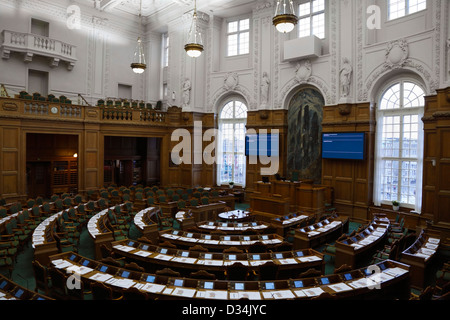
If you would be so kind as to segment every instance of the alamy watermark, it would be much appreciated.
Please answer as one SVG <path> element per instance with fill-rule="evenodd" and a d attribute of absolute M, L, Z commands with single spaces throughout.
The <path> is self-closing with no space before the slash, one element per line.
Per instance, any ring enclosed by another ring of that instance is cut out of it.
<path fill-rule="evenodd" d="M 181 141 L 172 148 L 171 155 L 172 162 L 177 165 L 184 164 L 196 164 L 200 165 L 205 164 L 210 165 L 214 164 L 223 165 L 223 159 L 220 155 L 219 148 L 224 149 L 219 140 L 220 130 L 215 128 L 207 129 L 203 134 L 203 126 L 201 121 L 194 121 L 193 134 L 187 129 L 177 129 L 172 132 L 171 139 L 172 142 Z M 260 171 L 261 175 L 275 175 L 279 169 L 279 152 L 278 145 L 279 129 L 272 129 L 270 134 L 267 129 L 261 129 L 257 131 L 254 129 L 248 129 L 245 134 L 245 146 L 248 156 L 249 164 L 257 164 L 268 165 L 268 167 L 262 167 Z M 206 146 L 203 150 L 203 142 L 211 142 Z M 255 139 L 248 139 L 251 135 Z M 248 152 L 251 150 L 255 152 Z"/>

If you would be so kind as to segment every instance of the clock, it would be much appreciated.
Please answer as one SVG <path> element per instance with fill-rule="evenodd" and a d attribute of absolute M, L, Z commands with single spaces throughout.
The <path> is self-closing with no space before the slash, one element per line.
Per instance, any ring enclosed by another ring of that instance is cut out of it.
<path fill-rule="evenodd" d="M 54 107 L 51 108 L 51 112 L 54 114 L 56 114 L 58 112 L 58 108 L 54 106 Z"/>

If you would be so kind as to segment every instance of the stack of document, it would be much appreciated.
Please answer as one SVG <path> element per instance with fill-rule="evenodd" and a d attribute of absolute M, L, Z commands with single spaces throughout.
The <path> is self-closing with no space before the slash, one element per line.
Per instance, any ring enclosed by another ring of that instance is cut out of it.
<path fill-rule="evenodd" d="M 299 258 L 296 258 L 302 262 L 310 262 L 323 260 L 319 257 L 317 256 L 312 255 L 314 256 L 297 257 Z"/>
<path fill-rule="evenodd" d="M 118 287 L 119 287 L 127 289 L 131 287 L 136 283 L 135 281 L 130 279 L 116 278 L 113 277 L 108 280 L 107 280 L 104 282 Z"/>
<path fill-rule="evenodd" d="M 57 268 L 60 269 L 64 269 L 73 265 L 71 262 L 63 259 L 58 259 L 56 260 L 52 260 L 52 264 Z"/>
<path fill-rule="evenodd" d="M 96 273 L 90 277 L 88 278 L 99 282 L 104 282 L 109 279 L 113 277 L 112 275 L 104 273 L 98 272 Z"/>

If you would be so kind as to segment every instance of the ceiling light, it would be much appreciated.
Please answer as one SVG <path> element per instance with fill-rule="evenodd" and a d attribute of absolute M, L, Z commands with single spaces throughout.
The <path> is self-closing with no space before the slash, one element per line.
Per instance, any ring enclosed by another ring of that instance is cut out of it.
<path fill-rule="evenodd" d="M 141 37 L 139 36 L 137 40 L 137 45 L 134 54 L 133 62 L 131 63 L 131 67 L 134 73 L 138 74 L 142 74 L 145 71 L 146 67 L 145 57 Z M 142 30 L 142 17 L 141 13 L 142 7 L 142 0 L 140 2 L 139 16 L 140 22 L 140 34 Z"/>
<path fill-rule="evenodd" d="M 198 32 L 197 20 L 196 1 L 195 1 L 193 17 L 190 31 L 189 31 L 187 44 L 185 46 L 185 50 L 188 56 L 195 58 L 200 56 L 202 54 L 203 50 L 203 46 L 201 34 L 202 33 Z"/>
<path fill-rule="evenodd" d="M 293 2 L 292 0 L 278 0 L 276 6 L 275 15 L 273 18 L 273 23 L 277 30 L 282 33 L 288 33 L 292 31 L 297 23 L 298 19 L 295 14 Z"/>

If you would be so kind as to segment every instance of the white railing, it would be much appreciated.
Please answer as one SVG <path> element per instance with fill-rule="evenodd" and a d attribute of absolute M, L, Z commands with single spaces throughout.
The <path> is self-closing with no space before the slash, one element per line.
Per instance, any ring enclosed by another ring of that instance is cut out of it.
<path fill-rule="evenodd" d="M 43 56 L 48 57 L 52 59 L 51 66 L 57 66 L 60 60 L 68 62 L 68 68 L 72 69 L 77 60 L 76 55 L 76 46 L 68 44 L 58 40 L 34 34 L 28 33 L 17 32 L 6 30 L 2 30 L 2 37 L 3 40 L 1 45 L 2 53 L 2 58 L 8 59 L 10 52 L 20 52 L 25 53 L 25 61 L 30 61 L 34 55 Z"/>

